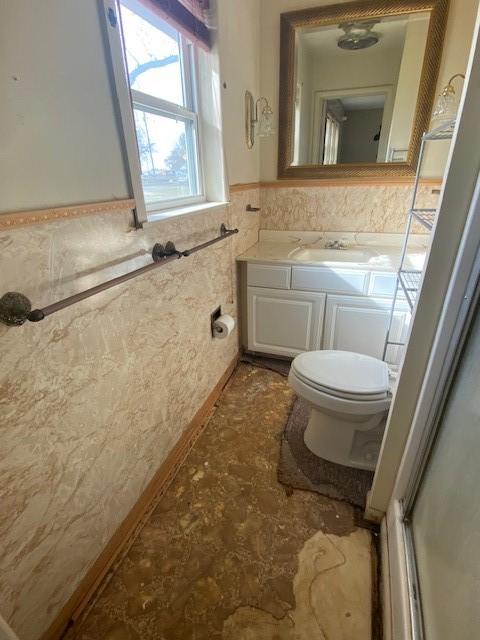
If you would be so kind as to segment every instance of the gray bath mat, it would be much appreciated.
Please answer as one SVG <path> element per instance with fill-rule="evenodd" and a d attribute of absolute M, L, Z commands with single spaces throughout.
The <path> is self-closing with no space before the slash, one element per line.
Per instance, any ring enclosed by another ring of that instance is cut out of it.
<path fill-rule="evenodd" d="M 313 491 L 334 499 L 345 501 L 361 508 L 365 507 L 367 493 L 371 486 L 373 478 L 373 472 L 351 468 L 333 463 L 314 455 L 306 446 L 304 442 L 304 433 L 309 419 L 309 408 L 305 401 L 297 397 L 293 406 L 281 439 L 280 459 L 278 469 L 278 478 L 281 483 L 292 488 Z"/>

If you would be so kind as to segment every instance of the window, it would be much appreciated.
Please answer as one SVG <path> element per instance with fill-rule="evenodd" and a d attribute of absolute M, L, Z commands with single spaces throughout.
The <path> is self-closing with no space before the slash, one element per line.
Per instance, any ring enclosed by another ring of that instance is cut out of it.
<path fill-rule="evenodd" d="M 204 201 L 205 195 L 199 148 L 199 121 L 195 79 L 196 65 L 194 45 L 160 17 L 152 13 L 137 0 L 121 0 L 120 7 L 126 66 L 131 97 L 141 177 L 141 185 L 147 213 L 184 206 Z"/>

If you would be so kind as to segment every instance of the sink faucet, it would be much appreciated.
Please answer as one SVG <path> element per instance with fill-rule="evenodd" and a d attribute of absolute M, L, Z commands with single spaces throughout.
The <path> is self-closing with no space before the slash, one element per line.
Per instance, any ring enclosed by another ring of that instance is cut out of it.
<path fill-rule="evenodd" d="M 346 245 L 343 241 L 339 240 L 333 240 L 331 241 L 327 241 L 325 245 L 325 248 L 330 249 L 345 249 Z"/>

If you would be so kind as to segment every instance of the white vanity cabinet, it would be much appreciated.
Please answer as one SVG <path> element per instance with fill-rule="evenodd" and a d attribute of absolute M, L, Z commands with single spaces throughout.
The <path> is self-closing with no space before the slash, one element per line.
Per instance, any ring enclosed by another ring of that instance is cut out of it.
<path fill-rule="evenodd" d="M 248 322 L 248 350 L 277 355 L 293 357 L 304 351 L 320 349 L 322 344 L 322 335 L 324 312 L 326 295 L 322 293 L 254 287 L 249 286 L 247 294 Z"/>
<path fill-rule="evenodd" d="M 382 358 L 396 276 L 394 272 L 380 272 L 346 267 L 304 266 L 248 262 L 246 270 L 247 331 L 243 333 L 248 351 L 290 357 L 305 351 L 319 349 L 335 349 L 351 351 Z M 392 341 L 404 342 L 407 336 L 410 314 L 408 305 L 398 300 L 393 327 Z M 399 363 L 400 349 L 394 346 L 389 348 L 386 360 L 392 363 Z"/>

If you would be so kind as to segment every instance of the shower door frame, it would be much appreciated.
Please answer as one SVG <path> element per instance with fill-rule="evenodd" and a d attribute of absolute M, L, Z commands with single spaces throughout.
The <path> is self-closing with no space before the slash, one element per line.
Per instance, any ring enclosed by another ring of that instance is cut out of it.
<path fill-rule="evenodd" d="M 455 267 L 453 271 L 439 324 L 412 424 L 410 433 L 383 528 L 384 537 L 388 546 L 388 594 L 389 608 L 385 613 L 386 622 L 385 639 L 428 640 L 424 634 L 414 548 L 410 523 L 415 502 L 432 449 L 448 396 L 462 353 L 462 349 L 475 312 L 480 304 L 480 176 L 479 172 Z"/>

